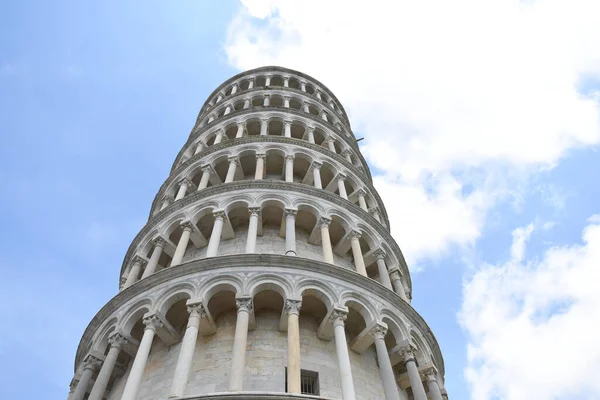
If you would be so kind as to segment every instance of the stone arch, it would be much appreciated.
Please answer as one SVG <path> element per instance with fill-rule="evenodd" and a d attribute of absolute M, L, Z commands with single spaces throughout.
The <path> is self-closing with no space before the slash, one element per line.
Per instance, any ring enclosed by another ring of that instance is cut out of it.
<path fill-rule="evenodd" d="M 305 278 L 297 283 L 296 286 L 295 292 L 299 294 L 300 297 L 310 294 L 320 299 L 324 303 L 328 310 L 332 308 L 337 302 L 337 296 L 334 290 L 328 285 L 322 281 L 310 278 Z"/>
<path fill-rule="evenodd" d="M 122 331 L 125 335 L 130 335 L 134 326 L 139 322 L 146 313 L 150 312 L 153 308 L 153 301 L 149 298 L 146 298 L 139 300 L 127 309 L 123 316 L 120 320 L 120 327 Z"/>
<path fill-rule="evenodd" d="M 188 282 L 182 282 L 176 284 L 160 294 L 155 303 L 156 305 L 156 309 L 164 315 L 166 314 L 169 309 L 174 303 L 183 299 L 188 299 L 193 298 L 196 292 L 196 287 L 192 284 Z"/>
<path fill-rule="evenodd" d="M 108 339 L 112 333 L 117 332 L 117 327 L 118 321 L 117 317 L 113 316 L 106 321 L 101 326 L 96 332 L 92 340 L 92 344 L 91 348 L 96 350 L 104 354 L 108 348 Z"/>
<path fill-rule="evenodd" d="M 279 275 L 273 274 L 262 274 L 250 279 L 247 284 L 247 293 L 254 297 L 261 291 L 270 290 L 277 292 L 284 300 L 293 296 L 293 289 L 290 283 L 286 279 Z"/>

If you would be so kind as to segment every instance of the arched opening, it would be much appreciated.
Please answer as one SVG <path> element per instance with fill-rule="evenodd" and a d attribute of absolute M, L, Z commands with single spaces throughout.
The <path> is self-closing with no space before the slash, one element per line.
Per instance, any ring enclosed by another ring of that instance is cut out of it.
<path fill-rule="evenodd" d="M 313 133 L 315 141 L 315 144 L 322 146 L 324 145 L 324 142 L 327 136 L 327 135 L 322 129 L 317 127 L 314 131 Z M 325 145 L 326 147 L 326 142 Z"/>
<path fill-rule="evenodd" d="M 253 108 L 255 108 L 262 107 L 264 103 L 264 96 L 253 96 L 251 101 L 252 107 Z"/>
<path fill-rule="evenodd" d="M 225 182 L 226 176 L 228 171 L 229 165 L 228 156 L 224 155 L 215 160 L 213 164 L 214 165 L 213 169 L 214 169 L 216 175 L 217 175 L 221 182 Z"/>
<path fill-rule="evenodd" d="M 290 101 L 290 108 L 296 110 L 302 110 L 302 103 L 299 99 L 295 98 L 291 98 Z"/>
<path fill-rule="evenodd" d="M 283 122 L 280 120 L 274 118 L 269 121 L 268 130 L 268 134 L 271 135 L 277 135 L 282 136 L 284 135 L 283 128 Z"/>
<path fill-rule="evenodd" d="M 319 116 L 319 109 L 314 105 L 309 103 L 308 105 L 309 109 L 309 113 L 314 116 Z"/>
<path fill-rule="evenodd" d="M 279 76 L 272 76 L 271 79 L 271 84 L 269 85 L 276 87 L 282 87 L 284 86 L 283 77 Z"/>
<path fill-rule="evenodd" d="M 282 108 L 284 105 L 284 100 L 282 96 L 278 95 L 271 95 L 270 100 L 270 107 L 277 107 Z"/>
<path fill-rule="evenodd" d="M 248 150 L 239 154 L 238 159 L 239 157 L 240 167 L 244 173 L 244 180 L 253 180 L 255 176 L 256 166 L 256 154 L 255 150 Z"/>
<path fill-rule="evenodd" d="M 294 160 L 293 177 L 294 182 L 302 183 L 304 179 L 309 172 L 312 161 L 311 157 L 305 154 L 297 153 Z"/>
<path fill-rule="evenodd" d="M 291 129 L 291 137 L 297 139 L 303 139 L 306 129 L 305 125 L 297 122 L 292 122 Z"/>
<path fill-rule="evenodd" d="M 246 122 L 246 129 L 248 136 L 256 136 L 260 135 L 261 126 L 261 122 L 258 120 L 252 120 Z"/>
<path fill-rule="evenodd" d="M 273 149 L 266 151 L 265 170 L 265 179 L 276 180 L 283 180 L 284 157 L 284 153 L 280 150 Z"/>
<path fill-rule="evenodd" d="M 290 88 L 300 90 L 301 87 L 298 79 L 293 77 L 290 77 L 288 83 Z"/>
<path fill-rule="evenodd" d="M 266 85 L 266 81 L 265 76 L 259 76 L 255 78 L 255 87 L 265 87 Z"/>

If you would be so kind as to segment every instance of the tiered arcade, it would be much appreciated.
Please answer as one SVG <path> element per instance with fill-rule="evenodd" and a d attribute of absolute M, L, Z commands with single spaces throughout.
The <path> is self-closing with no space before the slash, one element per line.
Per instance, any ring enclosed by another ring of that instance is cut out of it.
<path fill-rule="evenodd" d="M 443 384 L 444 368 L 441 351 L 427 324 L 411 306 L 411 284 L 409 272 L 399 247 L 390 235 L 386 210 L 371 181 L 369 169 L 359 150 L 342 105 L 324 85 L 303 73 L 279 67 L 264 67 L 239 74 L 222 84 L 206 101 L 194 127 L 152 205 L 149 220 L 130 245 L 121 270 L 120 291 L 95 316 L 84 333 L 77 351 L 69 400 L 160 399 L 294 399 L 299 398 L 441 400 L 447 397 Z"/>

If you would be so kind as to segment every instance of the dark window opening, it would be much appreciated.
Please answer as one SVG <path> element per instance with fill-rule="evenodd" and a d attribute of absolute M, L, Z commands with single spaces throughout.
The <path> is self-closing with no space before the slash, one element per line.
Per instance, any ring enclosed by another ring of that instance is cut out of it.
<path fill-rule="evenodd" d="M 305 370 L 301 370 L 300 382 L 301 386 L 301 394 L 316 395 L 320 395 L 319 387 L 318 372 L 311 371 Z M 285 392 L 288 392 L 287 367 L 285 369 Z"/>

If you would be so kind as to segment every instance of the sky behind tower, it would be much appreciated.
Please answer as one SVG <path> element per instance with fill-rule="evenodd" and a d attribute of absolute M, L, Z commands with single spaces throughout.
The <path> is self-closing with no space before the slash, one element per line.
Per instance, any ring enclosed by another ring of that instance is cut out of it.
<path fill-rule="evenodd" d="M 65 399 L 73 372 L 73 359 L 81 334 L 95 313 L 117 292 L 119 267 L 129 244 L 147 219 L 150 204 L 190 131 L 203 101 L 221 82 L 239 71 L 264 65 L 280 65 L 308 73 L 327 85 L 344 105 L 374 176 L 374 182 L 386 205 L 393 232 L 412 270 L 414 308 L 424 316 L 440 343 L 446 366 L 446 388 L 453 399 L 600 399 L 600 346 L 594 333 L 600 325 L 600 251 L 600 191 L 596 183 L 600 162 L 597 153 L 600 135 L 600 3 L 594 0 L 554 1 L 324 1 L 158 1 L 52 2 L 28 0 L 5 2 L 0 8 L 0 175 L 2 182 L 0 201 L 0 266 L 4 283 L 0 295 L 0 399 Z"/>

